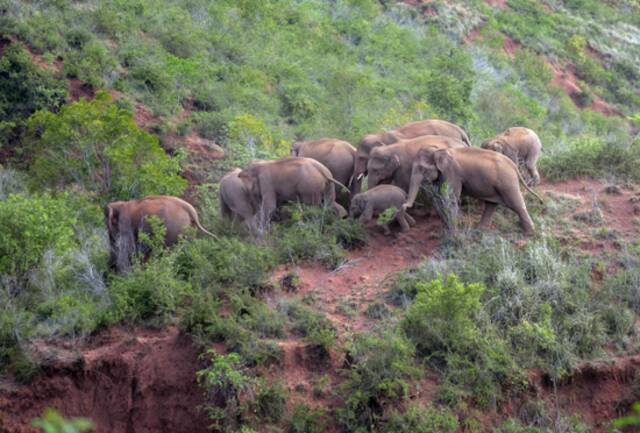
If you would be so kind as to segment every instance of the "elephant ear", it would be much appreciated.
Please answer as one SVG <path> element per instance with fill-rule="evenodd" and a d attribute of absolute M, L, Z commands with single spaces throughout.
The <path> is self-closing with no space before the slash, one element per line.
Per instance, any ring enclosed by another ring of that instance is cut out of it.
<path fill-rule="evenodd" d="M 110 234 L 114 232 L 114 228 L 118 227 L 119 209 L 115 207 L 111 204 L 107 204 L 104 208 L 105 223 L 106 223 L 108 231 Z"/>
<path fill-rule="evenodd" d="M 398 141 L 398 137 L 392 133 L 388 132 L 384 133 L 383 133 L 381 141 L 384 145 L 389 145 L 394 143 Z"/>
<path fill-rule="evenodd" d="M 448 149 L 443 149 L 435 152 L 433 156 L 435 164 L 439 171 L 444 174 L 444 176 L 448 178 L 451 173 L 453 169 L 454 163 L 453 157 L 451 153 Z"/>
<path fill-rule="evenodd" d="M 394 170 L 398 168 L 400 165 L 400 159 L 398 155 L 392 155 L 386 162 L 386 164 L 389 164 Z"/>

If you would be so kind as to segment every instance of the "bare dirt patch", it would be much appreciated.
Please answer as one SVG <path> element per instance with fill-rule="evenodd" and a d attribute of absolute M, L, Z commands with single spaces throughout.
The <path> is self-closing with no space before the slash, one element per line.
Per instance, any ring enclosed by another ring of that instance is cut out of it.
<path fill-rule="evenodd" d="M 91 85 L 83 81 L 76 78 L 68 80 L 68 85 L 69 93 L 71 101 L 77 101 L 83 98 L 89 100 L 93 99 L 95 96 L 95 91 Z"/>
<path fill-rule="evenodd" d="M 420 262 L 423 258 L 433 254 L 440 243 L 442 224 L 436 216 L 416 218 L 418 224 L 406 233 L 395 232 L 390 236 L 384 236 L 381 228 L 372 222 L 369 227 L 369 238 L 366 246 L 350 252 L 346 261 L 335 270 L 330 270 L 318 263 L 305 263 L 298 265 L 282 265 L 273 274 L 274 281 L 278 281 L 289 272 L 296 272 L 301 280 L 296 294 L 309 294 L 318 298 L 318 306 L 322 308 L 337 328 L 342 336 L 363 330 L 366 326 L 368 320 L 364 314 L 366 307 L 375 300 L 380 300 L 388 286 L 390 277 L 396 273 Z"/>
<path fill-rule="evenodd" d="M 96 425 L 95 433 L 181 432 L 188 433 L 207 432 L 208 420 L 196 407 L 203 403 L 202 393 L 195 381 L 195 372 L 201 367 L 198 360 L 198 349 L 187 336 L 182 335 L 176 328 L 171 327 L 161 331 L 137 329 L 134 333 L 121 328 L 114 328 L 98 334 L 87 345 L 75 350 L 67 349 L 62 345 L 38 343 L 35 347 L 44 364 L 43 372 L 27 385 L 5 382 L 0 387 L 0 433 L 30 433 L 36 430 L 29 426 L 31 418 L 42 415 L 45 408 L 54 407 L 66 416 L 83 416 L 91 418 Z"/>
<path fill-rule="evenodd" d="M 486 0 L 486 3 L 493 7 L 503 10 L 508 8 L 507 0 Z"/>

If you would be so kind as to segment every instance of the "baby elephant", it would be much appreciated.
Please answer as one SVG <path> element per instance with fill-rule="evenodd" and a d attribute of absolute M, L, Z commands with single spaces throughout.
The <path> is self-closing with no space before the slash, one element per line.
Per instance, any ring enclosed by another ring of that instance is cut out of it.
<path fill-rule="evenodd" d="M 526 167 L 531 179 L 527 185 L 537 185 L 540 181 L 540 176 L 537 169 L 537 160 L 539 159 L 542 147 L 540 139 L 534 131 L 530 129 L 522 127 L 511 127 L 491 139 L 487 140 L 481 144 L 481 148 L 498 152 L 503 154 L 512 160 L 516 165 L 523 163 Z"/>
<path fill-rule="evenodd" d="M 365 192 L 356 194 L 352 199 L 350 207 L 350 215 L 353 219 L 359 217 L 359 222 L 365 223 L 389 208 L 396 208 L 396 213 L 393 219 L 399 223 L 403 231 L 409 230 L 411 225 L 415 225 L 415 220 L 403 210 L 402 206 L 407 198 L 407 194 L 400 188 L 396 186 L 387 184 L 381 184 Z M 390 235 L 389 222 L 383 225 L 384 229 L 386 235 Z"/>

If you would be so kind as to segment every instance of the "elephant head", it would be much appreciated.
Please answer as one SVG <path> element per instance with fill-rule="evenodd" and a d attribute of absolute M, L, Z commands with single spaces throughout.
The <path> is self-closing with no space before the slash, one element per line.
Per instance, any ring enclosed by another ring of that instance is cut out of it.
<path fill-rule="evenodd" d="M 260 181 L 259 183 L 260 172 L 259 168 L 254 164 L 252 164 L 246 168 L 239 173 L 238 177 L 242 182 L 245 190 L 253 208 L 256 209 L 260 206 L 261 198 Z"/>
<path fill-rule="evenodd" d="M 135 251 L 135 236 L 130 213 L 126 202 L 118 201 L 107 204 L 104 209 L 105 221 L 108 233 L 110 245 L 110 256 L 109 263 L 111 268 L 115 268 L 119 272 L 123 272 L 128 270 L 130 266 L 130 255 Z"/>
<path fill-rule="evenodd" d="M 430 183 L 435 183 L 441 178 L 447 179 L 451 174 L 454 162 L 449 149 L 426 148 L 420 150 L 417 155 L 416 159 L 412 165 L 412 169 L 408 199 L 404 206 L 405 209 L 412 207 L 421 185 L 425 180 Z"/>
<path fill-rule="evenodd" d="M 352 218 L 356 218 L 360 216 L 364 210 L 366 205 L 366 201 L 362 194 L 356 194 L 351 201 L 349 209 L 349 216 Z"/>
<path fill-rule="evenodd" d="M 369 188 L 374 187 L 387 179 L 391 178 L 400 165 L 400 158 L 396 155 L 388 155 L 383 152 L 378 152 L 374 150 L 370 156 L 367 166 L 368 176 L 368 184 Z"/>
<path fill-rule="evenodd" d="M 354 194 L 359 192 L 359 185 L 358 183 L 367 172 L 367 165 L 370 154 L 376 147 L 392 144 L 396 142 L 398 138 L 394 133 L 388 132 L 377 134 L 369 134 L 364 136 L 360 143 L 356 154 L 353 174 L 349 186 Z M 354 188 L 354 184 L 358 185 Z"/>
<path fill-rule="evenodd" d="M 506 143 L 502 140 L 498 138 L 494 138 L 485 141 L 481 144 L 481 148 L 494 151 L 500 153 L 504 153 Z"/>

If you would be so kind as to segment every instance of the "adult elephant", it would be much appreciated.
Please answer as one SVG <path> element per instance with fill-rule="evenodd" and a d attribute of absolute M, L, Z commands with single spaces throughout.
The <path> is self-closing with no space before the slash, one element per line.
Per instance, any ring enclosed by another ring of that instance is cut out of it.
<path fill-rule="evenodd" d="M 223 176 L 220 181 L 219 194 L 219 203 L 221 216 L 233 222 L 239 221 L 244 222 L 251 227 L 253 224 L 253 218 L 256 212 L 252 204 L 250 193 L 247 189 L 244 182 L 240 179 L 239 175 L 242 170 L 240 168 L 236 168 Z"/>
<path fill-rule="evenodd" d="M 368 187 L 372 188 L 382 183 L 390 183 L 402 189 L 406 192 L 409 191 L 412 168 L 412 165 L 421 149 L 430 148 L 439 149 L 456 148 L 465 147 L 464 143 L 454 138 L 442 136 L 427 135 L 409 140 L 402 140 L 396 143 L 386 146 L 375 147 L 370 154 L 367 166 L 368 176 Z"/>
<path fill-rule="evenodd" d="M 291 154 L 292 156 L 312 158 L 326 166 L 330 171 L 334 179 L 345 185 L 350 183 L 354 168 L 355 163 L 356 149 L 349 143 L 342 140 L 330 138 L 323 138 L 318 140 L 308 141 L 300 141 L 296 142 L 292 145 Z"/>
<path fill-rule="evenodd" d="M 260 212 L 259 221 L 262 225 L 269 221 L 273 212 L 280 206 L 285 203 L 298 201 L 302 203 L 316 205 L 324 204 L 332 207 L 341 218 L 348 214 L 345 209 L 335 201 L 335 183 L 346 189 L 348 188 L 333 178 L 328 168 L 314 159 L 302 157 L 287 157 L 279 160 L 253 163 L 239 173 L 238 177 L 242 180 L 250 196 L 253 208 Z"/>
<path fill-rule="evenodd" d="M 162 221 L 166 229 L 164 241 L 165 246 L 169 246 L 175 243 L 185 227 L 192 225 L 211 236 L 216 237 L 201 226 L 197 213 L 193 206 L 178 197 L 168 196 L 149 196 L 138 200 L 112 202 L 106 205 L 104 209 L 105 221 L 109 235 L 110 247 L 110 265 L 118 272 L 125 272 L 131 267 L 131 255 L 142 250 L 139 240 L 140 231 L 151 235 L 151 227 L 146 217 L 156 216 Z"/>
<path fill-rule="evenodd" d="M 362 139 L 357 150 L 356 159 L 352 181 L 356 184 L 351 188 L 353 192 L 359 192 L 361 183 L 361 178 L 366 174 L 368 158 L 372 150 L 377 147 L 392 144 L 402 140 L 411 139 L 422 136 L 431 135 L 450 137 L 458 140 L 470 147 L 470 141 L 468 136 L 462 128 L 452 123 L 443 120 L 433 119 L 426 120 L 411 122 L 393 130 L 382 133 L 365 135 Z"/>
<path fill-rule="evenodd" d="M 484 211 L 478 227 L 483 228 L 489 224 L 498 204 L 506 206 L 512 210 L 519 216 L 521 225 L 526 235 L 534 234 L 534 225 L 527 211 L 524 199 L 518 185 L 521 180 L 526 189 L 542 201 L 540 197 L 525 184 L 514 162 L 505 156 L 496 152 L 477 148 L 453 148 L 451 149 L 424 149 L 420 150 L 412 167 L 411 183 L 408 200 L 402 208 L 406 209 L 412 207 L 421 184 L 424 180 L 436 184 L 438 191 L 444 183 L 448 184 L 453 200 L 451 212 L 451 225 L 455 228 L 455 221 L 461 192 L 481 200 L 485 203 Z"/>
<path fill-rule="evenodd" d="M 503 154 L 517 164 L 524 163 L 531 178 L 530 185 L 537 185 L 540 181 L 540 176 L 537 169 L 537 162 L 540 156 L 542 148 L 541 142 L 537 134 L 533 130 L 523 127 L 512 127 L 507 129 L 493 138 L 485 141 L 481 145 L 482 148 L 495 151 Z"/>

